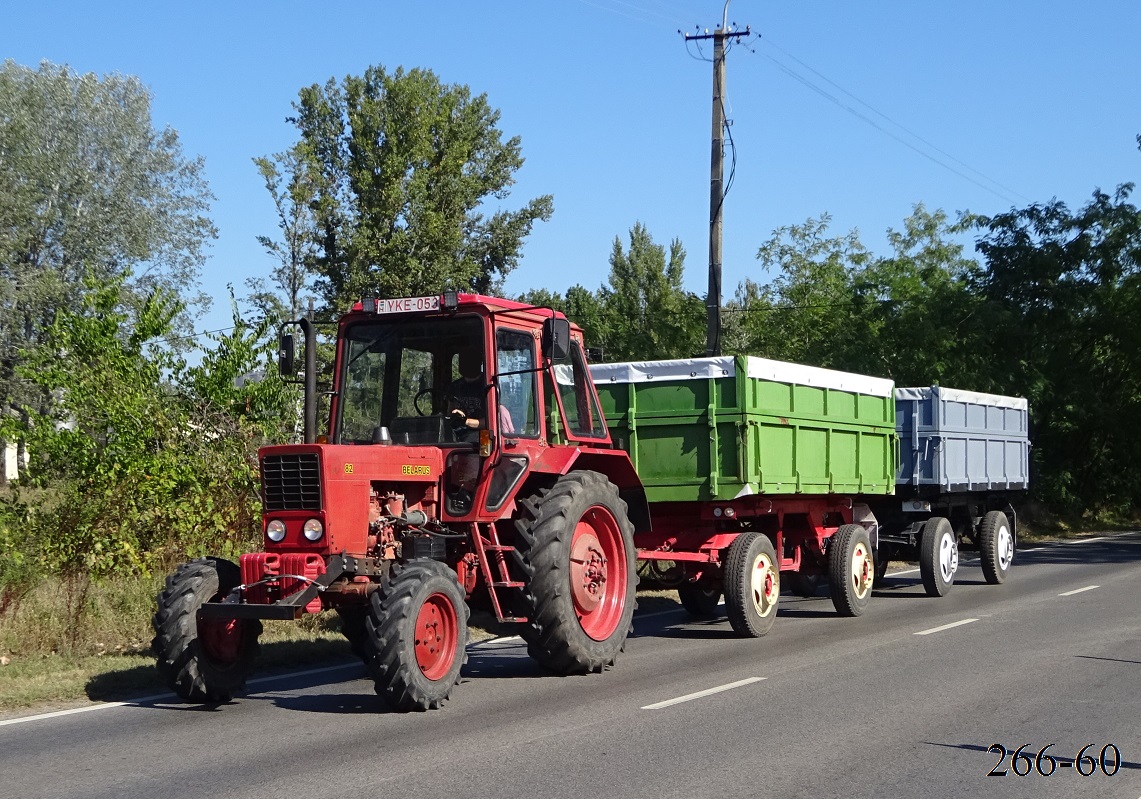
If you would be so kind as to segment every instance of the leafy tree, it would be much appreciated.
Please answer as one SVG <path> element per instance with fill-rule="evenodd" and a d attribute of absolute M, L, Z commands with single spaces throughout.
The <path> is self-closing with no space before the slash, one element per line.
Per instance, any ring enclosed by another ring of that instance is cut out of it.
<path fill-rule="evenodd" d="M 610 334 L 610 316 L 602 298 L 602 290 L 595 292 L 577 284 L 568 289 L 564 295 L 545 289 L 532 289 L 519 296 L 517 300 L 539 307 L 549 307 L 563 313 L 573 322 L 583 328 L 587 347 L 601 349 Z"/>
<path fill-rule="evenodd" d="M 292 392 L 277 379 L 243 382 L 236 379 L 266 365 L 273 347 L 264 343 L 267 327 L 249 328 L 236 319 L 236 332 L 218 339 L 197 365 L 189 366 L 165 345 L 181 303 L 168 292 L 157 291 L 136 307 L 123 306 L 123 277 L 99 286 L 90 285 L 80 308 L 62 310 L 45 332 L 43 344 L 28 352 L 20 370 L 22 377 L 57 398 L 46 413 L 34 414 L 16 433 L 28 439 L 32 453 L 31 484 L 50 487 L 45 500 L 22 508 L 26 523 L 22 551 L 51 573 L 98 576 L 124 572 L 144 572 L 190 554 L 231 553 L 250 543 L 258 529 L 256 447 L 279 433 L 278 422 L 288 410 Z"/>
<path fill-rule="evenodd" d="M 704 305 L 700 298 L 682 287 L 685 253 L 680 241 L 676 239 L 671 243 L 668 258 L 664 246 L 656 244 L 644 224 L 636 223 L 629 231 L 629 247 L 624 251 L 620 238 L 615 238 L 611 255 L 608 285 L 599 290 L 599 298 L 605 325 L 601 341 L 607 360 L 654 359 L 690 357 L 701 350 L 703 337 Z"/>
<path fill-rule="evenodd" d="M 929 212 L 919 203 L 900 230 L 888 229 L 888 240 L 895 254 L 882 258 L 870 258 L 868 264 L 853 275 L 852 298 L 854 316 L 850 323 L 849 335 L 838 338 L 836 360 L 852 370 L 890 377 L 899 385 L 944 384 L 968 389 L 1005 391 L 1007 387 L 991 383 L 985 367 L 990 342 L 979 328 L 978 307 L 967 281 L 978 269 L 977 261 L 964 255 L 964 245 L 955 239 L 968 228 L 965 220 L 950 224 L 944 211 Z"/>
<path fill-rule="evenodd" d="M 614 239 L 608 283 L 593 292 L 580 285 L 572 286 L 563 296 L 541 288 L 524 293 L 519 299 L 535 305 L 548 306 L 564 312 L 573 321 L 583 327 L 588 346 L 601 349 L 606 361 L 639 360 L 691 357 L 700 350 L 704 329 L 704 305 L 702 300 L 682 287 L 685 252 L 679 240 L 672 241 L 668 261 L 664 247 L 655 243 L 644 225 L 637 223 L 629 231 L 629 249 L 624 251 L 620 237 Z"/>
<path fill-rule="evenodd" d="M 837 342 L 851 335 L 852 321 L 859 314 L 853 299 L 853 277 L 870 259 L 855 231 L 839 237 L 828 237 L 829 215 L 824 214 L 801 224 L 781 227 L 758 249 L 757 258 L 775 277 L 765 286 L 747 278 L 738 288 L 734 301 L 727 306 L 728 316 L 740 315 L 730 322 L 725 351 L 737 351 L 782 360 L 839 368 Z"/>
<path fill-rule="evenodd" d="M 186 290 L 196 285 L 205 243 L 216 233 L 206 214 L 211 196 L 202 175 L 202 159 L 185 159 L 175 131 L 152 127 L 149 92 L 137 78 L 74 73 L 68 68 L 45 63 L 35 70 L 7 61 L 0 68 L 0 326 L 0 417 L 46 411 L 47 396 L 16 376 L 22 353 L 39 343 L 60 308 L 76 307 L 89 286 L 124 278 L 120 300 L 138 309 L 156 289 Z"/>
<path fill-rule="evenodd" d="M 972 277 L 971 287 L 983 304 L 978 326 L 987 332 L 991 361 L 989 381 L 1029 397 L 1033 411 L 1037 489 L 1045 499 L 1071 510 L 1128 510 L 1141 503 L 1141 474 L 1135 469 L 1141 454 L 1141 331 L 1134 318 L 1141 303 L 1141 212 L 1128 201 L 1134 186 L 1125 183 L 1112 194 L 1096 191 L 1090 201 L 1075 212 L 1057 200 L 974 220 L 980 233 L 977 245 L 987 268 Z"/>
<path fill-rule="evenodd" d="M 297 319 L 301 316 L 304 293 L 311 288 L 312 276 L 311 272 L 317 251 L 312 235 L 315 219 L 311 203 L 314 193 L 314 184 L 296 147 L 291 150 L 276 154 L 272 158 L 258 157 L 253 160 L 273 200 L 282 240 L 276 240 L 267 236 L 257 236 L 258 241 L 275 262 L 268 282 L 263 278 L 250 278 L 245 282 L 252 292 L 248 299 L 262 316 L 282 321 Z"/>
<path fill-rule="evenodd" d="M 291 175 L 291 187 L 304 185 L 314 215 L 312 236 L 318 250 L 314 261 L 317 290 L 328 308 L 341 309 L 363 296 L 393 297 L 433 293 L 449 287 L 484 292 L 496 291 L 517 262 L 522 244 L 536 220 L 548 220 L 553 206 L 550 196 L 535 198 L 516 211 L 500 210 L 484 216 L 489 201 L 506 199 L 522 160 L 519 137 L 504 140 L 498 125 L 500 115 L 482 94 L 474 97 L 466 86 L 442 84 L 432 72 L 420 69 L 387 71 L 376 65 L 361 75 L 302 88 L 292 121 L 298 129 L 297 163 L 279 162 L 282 170 Z"/>

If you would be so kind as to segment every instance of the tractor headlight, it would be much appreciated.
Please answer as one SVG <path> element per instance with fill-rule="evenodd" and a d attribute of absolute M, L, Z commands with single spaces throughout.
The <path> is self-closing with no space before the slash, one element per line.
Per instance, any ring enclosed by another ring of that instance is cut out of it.
<path fill-rule="evenodd" d="M 322 522 L 318 519 L 308 519 L 303 526 L 303 534 L 306 539 L 314 543 L 321 538 L 324 532 Z"/>
<path fill-rule="evenodd" d="M 286 535 L 286 527 L 283 521 L 278 519 L 274 519 L 267 524 L 266 531 L 266 537 L 271 541 L 277 543 L 282 541 Z"/>

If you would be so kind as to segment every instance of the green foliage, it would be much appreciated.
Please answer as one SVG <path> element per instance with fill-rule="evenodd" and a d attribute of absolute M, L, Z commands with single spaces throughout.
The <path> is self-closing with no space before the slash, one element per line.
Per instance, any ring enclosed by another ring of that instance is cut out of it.
<path fill-rule="evenodd" d="M 735 300 L 726 306 L 727 330 L 723 337 L 723 351 L 747 353 L 782 360 L 839 368 L 836 342 L 848 336 L 852 322 L 859 314 L 853 300 L 854 276 L 870 257 L 854 230 L 841 238 L 826 236 L 830 217 L 825 214 L 818 218 L 781 228 L 758 250 L 757 258 L 773 277 L 765 286 L 746 278 L 738 288 Z"/>
<path fill-rule="evenodd" d="M 978 247 L 988 267 L 972 277 L 971 288 L 983 305 L 976 327 L 986 332 L 991 360 L 988 376 L 992 385 L 1006 385 L 1030 398 L 1033 413 L 1036 474 L 1042 494 L 1065 509 L 1130 509 L 1141 503 L 1141 475 L 1135 467 L 1141 453 L 1141 333 L 1134 318 L 1141 305 L 1141 212 L 1128 200 L 1134 187 L 1125 183 L 1112 195 L 1097 191 L 1090 202 L 1075 212 L 1057 201 L 974 220 L 980 232 Z"/>
<path fill-rule="evenodd" d="M 888 240 L 895 253 L 891 256 L 872 259 L 852 277 L 852 318 L 847 336 L 841 339 L 839 361 L 851 370 L 892 377 L 898 385 L 925 385 L 940 384 L 1005 393 L 1010 386 L 989 384 L 983 375 L 989 343 L 981 338 L 976 322 L 978 304 L 966 280 L 979 269 L 977 262 L 963 255 L 964 245 L 955 240 L 967 229 L 965 220 L 949 223 L 943 211 L 929 212 L 920 204 L 906 220 L 902 231 L 888 230 Z"/>
<path fill-rule="evenodd" d="M 644 225 L 636 223 L 629 233 L 629 249 L 624 251 L 620 239 L 615 238 L 611 255 L 608 286 L 601 288 L 599 299 L 606 325 L 601 341 L 607 360 L 654 359 L 691 357 L 702 349 L 704 306 L 701 299 L 683 289 L 685 251 L 677 238 L 671 243 L 668 259 L 664 247 L 655 243 Z"/>
<path fill-rule="evenodd" d="M 671 243 L 668 261 L 664 247 L 655 243 L 644 225 L 636 223 L 629 233 L 629 249 L 624 250 L 620 239 L 616 236 L 610 260 L 611 269 L 607 284 L 593 293 L 580 285 L 572 286 L 563 297 L 542 288 L 522 294 L 521 301 L 562 311 L 573 321 L 583 327 L 588 346 L 602 348 L 605 360 L 612 361 L 692 357 L 702 349 L 705 314 L 703 300 L 682 288 L 685 252 L 677 239 Z"/>
<path fill-rule="evenodd" d="M 504 200 L 523 161 L 518 136 L 504 141 L 498 125 L 500 115 L 483 95 L 473 96 L 465 85 L 444 85 L 431 71 L 371 67 L 362 75 L 302 88 L 293 121 L 301 136 L 289 159 L 278 158 L 281 168 L 290 175 L 291 200 L 295 206 L 305 193 L 313 216 L 312 240 L 318 249 L 311 264 L 319 276 L 316 286 L 328 309 L 343 309 L 362 296 L 396 297 L 430 294 L 450 288 L 491 293 L 517 264 L 520 248 L 535 221 L 548 219 L 553 208 L 550 196 L 535 198 L 516 211 L 497 210 L 487 219 L 482 212 L 491 199 Z"/>
<path fill-rule="evenodd" d="M 38 345 L 59 309 L 78 306 L 91 278 L 98 283 L 121 279 L 120 300 L 138 310 L 156 290 L 187 291 L 196 286 L 204 243 L 216 233 L 206 214 L 211 196 L 202 175 L 202 161 L 184 159 L 176 133 L 170 129 L 155 130 L 150 117 L 151 94 L 137 77 L 83 75 L 45 62 L 36 71 L 7 61 L 0 65 L 0 242 L 0 417 L 47 412 L 49 397 L 17 376 L 22 353 Z M 179 323 L 187 325 L 189 315 L 182 312 Z"/>
<path fill-rule="evenodd" d="M 39 503 L 21 508 L 25 519 L 19 551 L 38 562 L 40 572 L 98 577 L 118 573 L 146 573 L 192 554 L 235 554 L 256 539 L 259 515 L 255 448 L 269 436 L 280 435 L 281 420 L 287 418 L 293 394 L 275 378 L 239 384 L 235 380 L 267 362 L 273 346 L 265 341 L 266 328 L 249 330 L 236 319 L 235 333 L 219 338 L 197 366 L 189 366 L 157 340 L 169 333 L 180 304 L 167 292 L 155 292 L 135 309 L 122 309 L 123 280 L 98 285 L 93 282 L 81 307 L 60 312 L 46 331 L 43 345 L 26 353 L 19 374 L 55 398 L 47 412 L 32 414 L 21 429 L 8 431 L 25 439 L 34 457 L 30 482 L 45 489 Z"/>
<path fill-rule="evenodd" d="M 300 155 L 300 146 L 272 157 L 258 157 L 253 160 L 274 202 L 281 237 L 280 241 L 264 236 L 257 236 L 258 241 L 275 262 L 268 282 L 263 278 L 250 278 L 245 282 L 252 293 L 248 299 L 263 317 L 282 321 L 299 319 L 302 311 L 303 294 L 311 288 L 312 271 L 317 251 L 313 238 L 315 219 L 310 202 L 316 190 Z"/>

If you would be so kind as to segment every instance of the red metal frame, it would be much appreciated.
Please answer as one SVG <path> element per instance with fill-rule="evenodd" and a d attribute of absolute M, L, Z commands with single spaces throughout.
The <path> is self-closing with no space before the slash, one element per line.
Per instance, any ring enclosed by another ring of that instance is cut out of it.
<path fill-rule="evenodd" d="M 811 498 L 797 497 L 770 497 L 751 495 L 723 502 L 657 503 L 650 505 L 654 521 L 653 531 L 641 531 L 634 536 L 639 559 L 667 561 L 689 564 L 719 566 L 724 552 L 739 534 L 752 531 L 761 532 L 773 539 L 781 571 L 800 571 L 806 567 L 806 557 L 819 563 L 823 561 L 827 541 L 839 527 L 852 521 L 852 498 L 832 495 Z"/>

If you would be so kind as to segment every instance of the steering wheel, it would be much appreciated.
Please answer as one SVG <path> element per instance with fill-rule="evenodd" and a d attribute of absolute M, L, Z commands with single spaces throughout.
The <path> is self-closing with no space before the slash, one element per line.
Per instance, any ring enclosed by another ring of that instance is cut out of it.
<path fill-rule="evenodd" d="M 421 390 L 414 396 L 413 405 L 418 415 L 423 416 L 427 416 L 432 415 L 431 405 L 428 412 L 426 412 L 422 409 L 420 404 L 422 399 L 425 397 L 429 397 L 433 399 L 433 405 L 435 390 L 430 387 Z"/>

